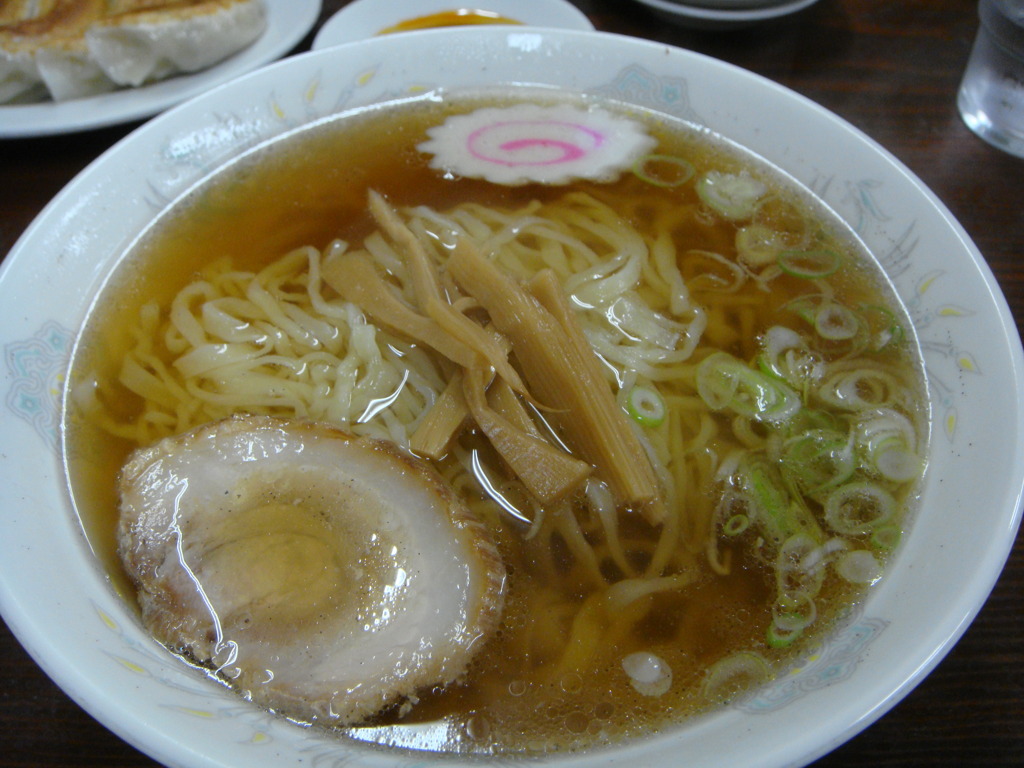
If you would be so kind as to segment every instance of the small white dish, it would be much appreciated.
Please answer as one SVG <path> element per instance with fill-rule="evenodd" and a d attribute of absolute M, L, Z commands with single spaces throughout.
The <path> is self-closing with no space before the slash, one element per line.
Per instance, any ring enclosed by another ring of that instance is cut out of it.
<path fill-rule="evenodd" d="M 762 1 L 758 3 L 746 2 L 743 7 L 726 8 L 724 3 L 714 3 L 703 0 L 692 3 L 684 3 L 673 0 L 634 0 L 653 9 L 663 16 L 679 24 L 696 28 L 717 29 L 747 26 L 792 14 L 815 4 L 819 0 L 786 0 L 769 4 Z"/>
<path fill-rule="evenodd" d="M 529 26 L 592 31 L 594 27 L 585 14 L 566 0 L 480 0 L 467 4 L 460 4 L 451 0 L 355 0 L 336 13 L 320 28 L 311 47 L 316 50 L 377 36 L 384 30 L 405 21 L 448 11 L 464 6 L 493 13 Z"/>
<path fill-rule="evenodd" d="M 275 60 L 286 54 L 306 35 L 318 18 L 321 8 L 321 0 L 265 0 L 267 11 L 267 27 L 263 35 L 247 48 L 208 69 L 193 74 L 174 77 L 148 85 L 62 102 L 49 101 L 14 105 L 0 105 L 0 138 L 33 137 L 64 134 L 100 128 L 149 117 L 214 87 Z"/>

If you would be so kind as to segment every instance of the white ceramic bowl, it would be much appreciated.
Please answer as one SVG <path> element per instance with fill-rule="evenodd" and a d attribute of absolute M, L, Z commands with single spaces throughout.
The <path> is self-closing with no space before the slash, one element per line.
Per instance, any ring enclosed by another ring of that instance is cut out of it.
<path fill-rule="evenodd" d="M 910 310 L 925 353 L 934 408 L 932 448 L 920 513 L 883 581 L 849 623 L 802 666 L 740 705 L 656 735 L 590 754 L 553 756 L 544 765 L 675 767 L 684 754 L 688 768 L 800 765 L 822 755 L 885 713 L 939 662 L 979 610 L 1001 569 L 1019 523 L 1022 482 L 1022 350 L 1010 313 L 981 255 L 941 202 L 887 152 L 837 117 L 786 89 L 723 63 L 662 45 L 598 33 L 496 29 L 442 30 L 355 43 L 288 60 L 211 92 L 147 123 L 91 165 L 47 207 L 5 260 L 0 278 L 0 336 L 5 352 L 3 425 L 0 434 L 0 610 L 13 631 L 56 682 L 100 721 L 163 764 L 190 768 L 358 764 L 365 768 L 411 768 L 425 763 L 423 755 L 365 749 L 291 725 L 249 706 L 154 644 L 112 589 L 90 552 L 67 498 L 58 445 L 60 381 L 72 340 L 100 283 L 125 245 L 172 199 L 212 168 L 259 142 L 334 111 L 428 88 L 529 83 L 604 94 L 696 121 L 754 150 L 815 191 L 859 233 L 886 269 Z M 452 759 L 440 765 L 478 764 Z"/>

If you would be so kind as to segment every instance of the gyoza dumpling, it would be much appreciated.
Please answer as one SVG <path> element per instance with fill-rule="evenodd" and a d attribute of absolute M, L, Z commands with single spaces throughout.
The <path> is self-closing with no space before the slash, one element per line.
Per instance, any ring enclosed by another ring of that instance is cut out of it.
<path fill-rule="evenodd" d="M 261 0 L 16 0 L 0 3 L 0 103 L 48 94 L 55 100 L 62 101 L 109 91 L 122 86 L 136 86 L 176 74 L 203 70 L 251 44 L 266 28 L 266 12 Z"/>
<path fill-rule="evenodd" d="M 84 30 L 105 14 L 104 0 L 21 0 L 5 8 L 2 18 L 5 23 L 0 28 L 0 103 L 8 102 L 41 85 L 45 86 L 54 99 L 76 98 L 115 87 L 88 58 L 83 39 Z"/>
<path fill-rule="evenodd" d="M 57 41 L 39 50 L 35 57 L 38 72 L 51 97 L 56 101 L 64 101 L 113 91 L 117 86 L 94 61 L 87 48 L 83 39 Z"/>
<path fill-rule="evenodd" d="M 92 58 L 111 80 L 120 85 L 137 86 L 148 81 L 164 78 L 177 73 L 202 70 L 247 47 L 261 35 L 266 25 L 265 10 L 260 0 L 201 0 L 197 2 L 167 2 L 148 8 L 137 2 L 131 4 L 137 7 L 107 17 L 91 26 L 85 33 L 85 41 Z"/>

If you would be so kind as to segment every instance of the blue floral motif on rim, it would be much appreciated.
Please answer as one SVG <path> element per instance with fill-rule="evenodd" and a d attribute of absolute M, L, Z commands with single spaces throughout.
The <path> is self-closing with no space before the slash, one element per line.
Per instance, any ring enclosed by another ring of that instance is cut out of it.
<path fill-rule="evenodd" d="M 853 611 L 845 622 L 824 645 L 810 653 L 772 683 L 759 690 L 752 696 L 737 703 L 735 707 L 750 714 L 762 714 L 775 711 L 812 692 L 848 679 L 860 664 L 871 645 L 891 622 L 881 619 L 863 617 L 859 611 Z"/>
<path fill-rule="evenodd" d="M 46 322 L 31 338 L 7 344 L 3 350 L 11 385 L 6 398 L 6 404 L 14 415 L 29 423 L 52 450 L 58 450 L 59 404 L 65 371 L 69 357 L 73 334 L 53 320 Z"/>
<path fill-rule="evenodd" d="M 641 104 L 698 124 L 705 124 L 691 106 L 687 80 L 683 78 L 658 76 L 636 64 L 632 64 L 622 69 L 612 82 L 594 89 L 588 89 L 593 93 L 630 103 Z"/>

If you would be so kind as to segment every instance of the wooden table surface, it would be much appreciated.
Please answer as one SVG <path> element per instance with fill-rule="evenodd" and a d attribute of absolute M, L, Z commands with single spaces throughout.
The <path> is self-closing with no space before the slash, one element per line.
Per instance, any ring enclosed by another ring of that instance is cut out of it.
<path fill-rule="evenodd" d="M 1020 327 L 1024 319 L 1024 162 L 991 148 L 969 132 L 956 114 L 955 94 L 977 25 L 975 0 L 823 0 L 801 13 L 754 28 L 715 32 L 684 29 L 627 0 L 574 0 L 600 30 L 644 37 L 705 53 L 762 74 L 812 99 L 854 124 L 895 154 L 945 202 L 978 245 L 998 278 Z M 869 729 L 815 764 L 821 768 L 951 766 L 1024 766 L 1024 537 L 1019 537 L 1007 567 L 976 621 L 940 666 L 897 707 Z M 136 767 L 157 765 L 98 724 L 60 691 L 30 659 L 4 625 L 0 624 L 0 768 L 52 768 L 72 766 Z M 0 141 L 0 254 L 6 254 L 39 211 L 75 174 L 135 126 L 129 125 L 65 137 Z M 325 0 L 320 23 L 345 4 L 345 0 Z M 308 49 L 312 33 L 295 50 Z M 453 0 L 452 7 L 474 5 Z"/>

